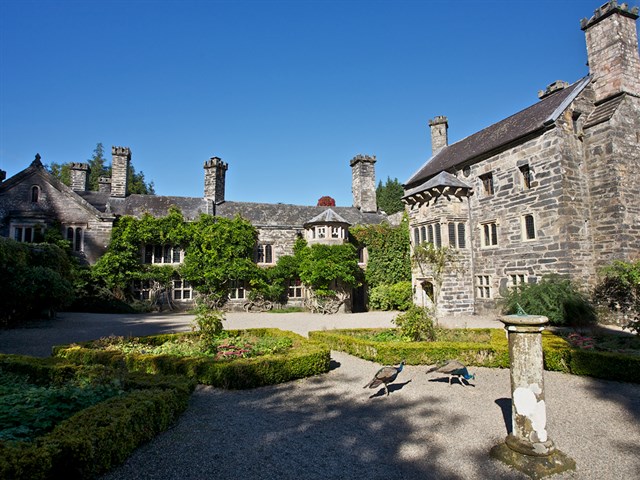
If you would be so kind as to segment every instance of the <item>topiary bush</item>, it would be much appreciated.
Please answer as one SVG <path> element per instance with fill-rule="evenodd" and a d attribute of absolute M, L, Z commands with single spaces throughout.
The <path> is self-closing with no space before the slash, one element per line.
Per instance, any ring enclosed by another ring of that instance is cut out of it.
<path fill-rule="evenodd" d="M 550 275 L 542 278 L 539 283 L 523 285 L 513 289 L 505 296 L 502 302 L 504 313 L 509 314 L 517 314 L 519 305 L 527 314 L 547 316 L 551 325 L 562 326 L 566 325 L 575 326 L 584 326 L 595 323 L 597 319 L 594 307 L 586 297 L 579 290 L 575 284 L 568 279 L 557 275 Z"/>
<path fill-rule="evenodd" d="M 436 332 L 433 319 L 430 313 L 427 309 L 412 305 L 406 312 L 397 316 L 392 320 L 400 329 L 403 336 L 413 341 L 431 341 L 436 339 Z"/>

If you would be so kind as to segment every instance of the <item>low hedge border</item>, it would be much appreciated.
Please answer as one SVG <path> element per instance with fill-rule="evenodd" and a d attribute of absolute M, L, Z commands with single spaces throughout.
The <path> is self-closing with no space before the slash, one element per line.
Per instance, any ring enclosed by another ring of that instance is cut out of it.
<path fill-rule="evenodd" d="M 54 347 L 54 355 L 79 364 L 101 364 L 116 367 L 125 367 L 130 371 L 183 375 L 200 383 L 228 389 L 246 389 L 281 383 L 328 372 L 330 363 L 330 350 L 325 344 L 309 340 L 295 333 L 276 329 L 263 328 L 246 330 L 229 330 L 230 335 L 239 335 L 245 332 L 258 336 L 270 335 L 292 338 L 293 348 L 287 353 L 219 361 L 212 361 L 211 357 L 181 357 L 170 355 L 159 355 L 132 353 L 127 354 L 115 351 L 97 350 L 93 342 Z M 178 337 L 188 335 L 198 335 L 193 333 L 167 334 L 136 338 L 140 342 L 157 345 Z"/>
<path fill-rule="evenodd" d="M 138 373 L 130 374 L 119 372 L 126 393 L 122 396 L 112 398 L 81 411 L 60 423 L 49 433 L 38 438 L 32 442 L 0 442 L 0 478 L 39 480 L 60 478 L 71 479 L 93 478 L 120 464 L 141 444 L 148 441 L 172 425 L 186 408 L 196 383 L 182 377 L 156 376 Z M 110 369 L 99 366 L 73 365 L 60 358 L 41 359 L 16 355 L 0 355 L 0 365 L 4 371 L 27 374 L 34 383 L 44 384 L 62 382 L 77 375 L 85 374 L 87 369 L 108 375 Z"/>
<path fill-rule="evenodd" d="M 483 343 L 463 342 L 381 342 L 354 337 L 354 334 L 366 331 L 374 333 L 383 329 L 349 329 L 347 330 L 317 331 L 308 332 L 310 339 L 326 343 L 331 349 L 345 352 L 361 358 L 383 364 L 394 364 L 403 359 L 410 365 L 426 365 L 449 359 L 455 358 L 468 365 L 496 368 L 509 368 L 508 342 L 505 331 L 497 329 L 474 329 L 480 332 L 489 333 L 491 340 Z M 544 367 L 548 370 L 612 380 L 636 383 L 640 383 L 640 356 L 586 350 L 573 347 L 561 337 L 546 329 L 543 334 Z"/>

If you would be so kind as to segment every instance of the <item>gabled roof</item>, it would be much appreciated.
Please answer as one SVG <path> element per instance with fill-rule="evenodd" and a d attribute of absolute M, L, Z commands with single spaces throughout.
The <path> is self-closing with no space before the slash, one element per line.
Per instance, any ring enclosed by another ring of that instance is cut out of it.
<path fill-rule="evenodd" d="M 449 187 L 455 190 L 458 189 L 466 189 L 467 191 L 472 189 L 472 187 L 448 172 L 442 171 L 436 176 L 431 178 L 425 182 L 406 192 L 402 199 L 409 198 L 417 193 L 432 189 L 443 188 Z"/>
<path fill-rule="evenodd" d="M 589 82 L 589 77 L 585 77 L 573 84 L 546 97 L 529 107 L 464 139 L 445 147 L 427 161 L 405 184 L 405 188 L 412 189 L 442 171 L 450 171 L 456 166 L 474 161 L 531 136 L 552 127 L 555 121 Z"/>
<path fill-rule="evenodd" d="M 76 192 L 57 178 L 47 171 L 41 162 L 39 154 L 35 159 L 26 169 L 19 172 L 4 182 L 0 183 L 0 193 L 7 191 L 26 180 L 30 177 L 35 175 L 41 178 L 44 182 L 48 183 L 54 188 L 86 210 L 93 215 L 99 218 L 114 219 L 109 213 L 98 209 L 92 204 L 83 198 Z"/>
<path fill-rule="evenodd" d="M 335 223 L 350 224 L 348 222 L 330 208 L 329 208 L 320 214 L 304 223 L 304 225 L 323 224 Z"/>

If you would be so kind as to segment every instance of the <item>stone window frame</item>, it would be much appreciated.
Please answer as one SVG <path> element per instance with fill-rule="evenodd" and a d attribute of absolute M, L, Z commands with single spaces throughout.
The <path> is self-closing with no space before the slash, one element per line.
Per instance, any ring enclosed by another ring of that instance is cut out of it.
<path fill-rule="evenodd" d="M 534 180 L 532 167 L 528 163 L 519 166 L 518 168 L 520 172 L 520 176 L 522 188 L 522 190 L 528 190 L 533 188 L 533 180 Z"/>
<path fill-rule="evenodd" d="M 38 185 L 33 184 L 30 190 L 30 199 L 31 203 L 38 203 L 38 202 L 40 198 L 41 189 L 39 185 Z"/>
<path fill-rule="evenodd" d="M 180 265 L 184 260 L 184 249 L 174 245 L 144 244 L 141 248 L 141 253 L 142 263 L 147 265 L 152 264 L 175 265 Z M 168 259 L 170 261 L 164 261 Z"/>
<path fill-rule="evenodd" d="M 475 280 L 476 293 L 476 297 L 480 299 L 492 299 L 492 280 L 490 275 L 476 275 Z"/>
<path fill-rule="evenodd" d="M 192 285 L 188 281 L 181 278 L 174 278 L 172 281 L 172 296 L 173 300 L 178 301 L 193 301 L 193 290 Z"/>
<path fill-rule="evenodd" d="M 75 252 L 83 252 L 84 250 L 85 225 L 67 224 L 65 226 L 64 235 L 65 239 L 71 243 L 72 250 Z"/>
<path fill-rule="evenodd" d="M 536 223 L 535 216 L 531 213 L 526 213 L 521 216 L 521 234 L 522 240 L 526 242 L 537 240 Z"/>
<path fill-rule="evenodd" d="M 420 227 L 414 227 L 413 232 L 413 236 L 414 246 L 416 246 L 420 244 Z"/>
<path fill-rule="evenodd" d="M 486 173 L 478 176 L 483 188 L 482 190 L 485 197 L 493 196 L 496 192 L 494 176 L 492 171 Z"/>
<path fill-rule="evenodd" d="M 499 246 L 499 235 L 498 230 L 499 224 L 497 220 L 488 221 L 480 223 L 480 228 L 481 248 L 495 248 Z"/>
<path fill-rule="evenodd" d="M 229 280 L 228 296 L 229 300 L 242 300 L 247 298 L 247 293 L 246 282 L 243 280 Z"/>
<path fill-rule="evenodd" d="M 319 226 L 315 227 L 316 235 L 317 238 L 320 239 L 326 239 L 327 237 L 327 227 L 323 225 L 324 226 Z"/>
<path fill-rule="evenodd" d="M 12 222 L 10 226 L 10 233 L 9 238 L 22 243 L 39 243 L 37 236 L 43 237 L 40 241 L 44 240 L 43 236 L 46 229 L 45 223 L 37 222 L 18 222 L 14 223 Z"/>
<path fill-rule="evenodd" d="M 275 263 L 273 252 L 273 246 L 274 246 L 272 242 L 259 242 L 256 247 L 255 257 L 256 263 L 261 264 L 271 265 Z"/>
<path fill-rule="evenodd" d="M 449 247 L 459 249 L 466 249 L 466 222 L 457 220 L 453 220 L 447 223 L 448 237 L 448 243 Z"/>
<path fill-rule="evenodd" d="M 508 274 L 507 281 L 507 287 L 511 290 L 521 287 L 530 283 L 532 278 L 535 278 L 535 275 L 529 275 L 528 273 L 516 271 L 517 272 L 512 272 Z"/>
<path fill-rule="evenodd" d="M 287 297 L 291 299 L 299 299 L 304 297 L 304 285 L 299 278 L 297 278 L 288 280 L 287 291 Z"/>

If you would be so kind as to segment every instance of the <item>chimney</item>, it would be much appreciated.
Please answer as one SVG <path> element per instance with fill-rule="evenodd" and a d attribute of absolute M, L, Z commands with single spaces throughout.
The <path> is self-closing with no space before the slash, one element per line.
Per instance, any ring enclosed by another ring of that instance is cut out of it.
<path fill-rule="evenodd" d="M 99 177 L 98 180 L 98 185 L 99 189 L 98 191 L 102 193 L 111 193 L 111 178 L 109 177 Z"/>
<path fill-rule="evenodd" d="M 205 179 L 204 194 L 205 198 L 212 200 L 216 204 L 224 203 L 225 199 L 225 182 L 226 172 L 228 168 L 228 164 L 224 162 L 218 157 L 212 157 L 204 163 L 205 175 Z"/>
<path fill-rule="evenodd" d="M 71 186 L 72 190 L 79 192 L 83 192 L 87 191 L 88 185 L 88 180 L 90 169 L 89 165 L 86 163 L 71 163 L 70 166 Z"/>
<path fill-rule="evenodd" d="M 376 186 L 375 181 L 375 168 L 376 156 L 357 155 L 349 162 L 352 169 L 352 181 L 353 207 L 360 209 L 363 212 L 377 212 Z"/>
<path fill-rule="evenodd" d="M 129 165 L 131 158 L 131 150 L 127 147 L 120 147 L 112 146 L 112 164 L 111 187 L 111 196 L 122 198 L 126 197 L 127 193 L 129 169 Z"/>
<path fill-rule="evenodd" d="M 640 96 L 640 58 L 638 52 L 638 40 L 636 26 L 636 21 L 638 17 L 638 6 L 631 9 L 624 3 L 619 6 L 616 0 L 608 2 L 596 10 L 593 17 L 581 20 L 581 28 L 585 33 L 589 66 L 596 103 L 600 102 L 608 98 L 624 92 L 636 96 Z"/>
<path fill-rule="evenodd" d="M 448 145 L 448 120 L 446 116 L 437 116 L 428 122 L 431 130 L 431 134 L 432 156 L 434 156 L 441 150 Z"/>

